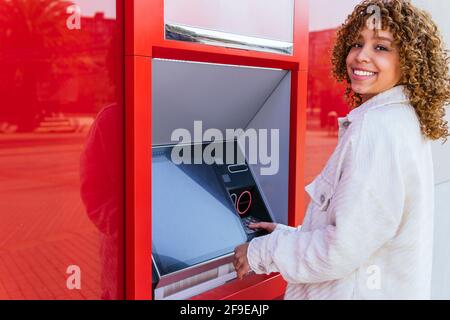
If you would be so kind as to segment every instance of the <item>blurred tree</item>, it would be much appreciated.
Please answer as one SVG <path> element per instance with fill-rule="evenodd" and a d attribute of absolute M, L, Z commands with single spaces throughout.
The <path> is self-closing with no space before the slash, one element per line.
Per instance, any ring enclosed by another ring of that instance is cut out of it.
<path fill-rule="evenodd" d="M 74 4 L 70 1 L 62 0 L 0 0 L 0 115 L 0 119 L 16 123 L 21 131 L 30 131 L 35 127 L 39 119 L 39 115 L 43 113 L 48 106 L 42 105 L 39 96 L 39 84 L 45 79 L 50 79 L 63 69 L 74 64 L 81 64 L 88 67 L 89 63 L 85 57 L 77 56 L 76 49 L 77 45 L 83 42 L 83 33 L 78 30 L 69 30 L 66 23 L 70 16 L 66 9 Z M 55 90 L 54 86 L 49 90 Z"/>

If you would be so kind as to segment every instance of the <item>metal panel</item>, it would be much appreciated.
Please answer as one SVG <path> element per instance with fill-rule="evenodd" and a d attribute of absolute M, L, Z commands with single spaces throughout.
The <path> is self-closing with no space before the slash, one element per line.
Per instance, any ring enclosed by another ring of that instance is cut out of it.
<path fill-rule="evenodd" d="M 152 71 L 153 85 L 152 115 L 153 121 L 153 136 L 152 145 L 171 144 L 171 133 L 176 129 L 183 128 L 193 132 L 193 125 L 195 120 L 202 120 L 203 132 L 210 128 L 217 128 L 225 135 L 225 129 L 244 128 L 254 116 L 277 85 L 287 72 L 283 70 L 234 66 L 153 59 Z M 195 138 L 196 143 L 202 141 Z"/>
<path fill-rule="evenodd" d="M 238 35 L 289 42 L 293 43 L 293 28 L 294 0 L 279 0 L 275 1 L 271 0 L 164 0 L 164 14 L 165 22 L 211 30 Z"/>
<path fill-rule="evenodd" d="M 247 126 L 246 129 L 267 129 L 268 135 L 268 155 L 272 155 L 270 135 L 270 129 L 279 129 L 279 152 L 278 165 L 278 173 L 271 175 L 261 175 L 261 168 L 268 166 L 260 163 L 250 165 L 252 171 L 256 181 L 260 188 L 267 206 L 274 220 L 279 223 L 288 224 L 288 200 L 289 156 L 290 102 L 291 77 L 289 72 L 282 80 L 264 104 L 263 106 Z M 272 167 L 275 164 L 271 163 Z M 246 153 L 248 156 L 248 149 Z"/>

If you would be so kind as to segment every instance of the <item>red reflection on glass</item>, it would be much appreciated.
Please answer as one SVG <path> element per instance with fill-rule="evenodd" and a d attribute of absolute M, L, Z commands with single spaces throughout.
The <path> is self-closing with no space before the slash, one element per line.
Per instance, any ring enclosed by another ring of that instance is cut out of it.
<path fill-rule="evenodd" d="M 309 41 L 309 62 L 308 85 L 307 123 L 306 138 L 305 177 L 305 184 L 310 183 L 321 171 L 337 145 L 338 129 L 338 123 L 337 118 L 342 117 L 347 115 L 349 108 L 345 98 L 345 85 L 336 82 L 332 75 L 331 54 L 337 30 L 331 29 L 322 31 L 310 32 Z"/>
<path fill-rule="evenodd" d="M 115 13 L 120 1 L 0 0 L 0 94 L 2 98 L 0 110 L 0 260 L 0 299 L 120 299 L 124 297 L 123 256 L 123 129 L 122 78 L 123 74 L 122 29 Z"/>

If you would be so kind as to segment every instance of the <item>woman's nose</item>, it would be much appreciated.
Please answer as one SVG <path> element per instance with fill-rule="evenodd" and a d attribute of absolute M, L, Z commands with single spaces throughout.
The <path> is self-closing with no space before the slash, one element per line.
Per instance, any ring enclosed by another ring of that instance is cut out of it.
<path fill-rule="evenodd" d="M 358 53 L 356 57 L 357 62 L 361 63 L 364 62 L 370 62 L 370 56 L 369 47 L 367 46 L 363 46 Z"/>

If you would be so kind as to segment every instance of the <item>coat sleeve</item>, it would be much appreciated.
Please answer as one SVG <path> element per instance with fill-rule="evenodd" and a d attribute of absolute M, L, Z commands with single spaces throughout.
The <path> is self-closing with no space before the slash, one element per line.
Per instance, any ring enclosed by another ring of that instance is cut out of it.
<path fill-rule="evenodd" d="M 247 255 L 251 269 L 257 273 L 280 272 L 284 279 L 291 283 L 315 283 L 340 279 L 349 275 L 369 259 L 371 255 L 395 236 L 401 221 L 404 207 L 405 189 L 397 142 L 390 129 L 364 119 L 359 134 L 353 135 L 350 143 L 349 154 L 344 163 L 344 171 L 341 179 L 337 185 L 329 209 L 335 218 L 332 223 L 322 228 L 313 230 L 279 231 L 266 236 L 253 239 L 250 243 Z"/>
<path fill-rule="evenodd" d="M 277 224 L 275 230 L 273 231 L 293 231 L 300 230 L 301 226 L 297 227 L 297 228 L 289 226 L 282 224 Z"/>

